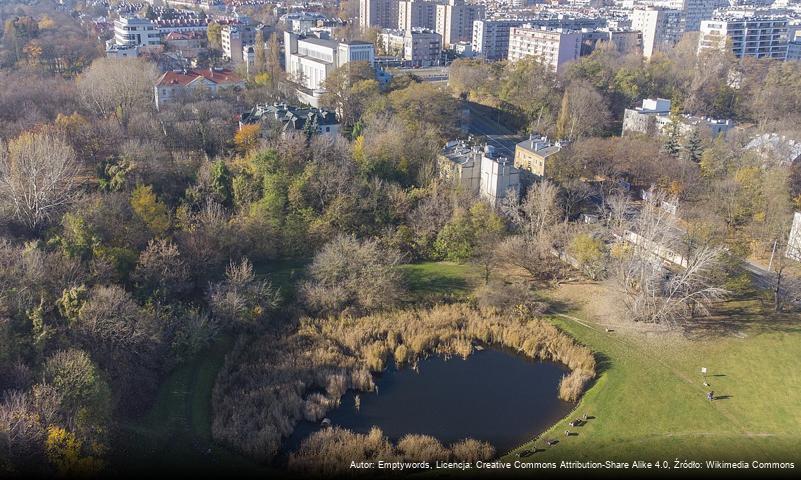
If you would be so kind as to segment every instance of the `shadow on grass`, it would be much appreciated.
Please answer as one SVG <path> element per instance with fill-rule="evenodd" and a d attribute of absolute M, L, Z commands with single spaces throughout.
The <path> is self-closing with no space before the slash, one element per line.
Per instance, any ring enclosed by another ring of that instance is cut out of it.
<path fill-rule="evenodd" d="M 798 321 L 798 312 L 775 312 L 770 303 L 765 301 L 760 295 L 756 294 L 748 297 L 728 301 L 716 306 L 710 316 L 690 319 L 683 322 L 680 326 L 686 337 L 693 339 L 701 339 L 725 336 L 739 336 L 744 339 L 747 335 L 771 332 L 794 333 L 801 333 L 801 325 Z"/>

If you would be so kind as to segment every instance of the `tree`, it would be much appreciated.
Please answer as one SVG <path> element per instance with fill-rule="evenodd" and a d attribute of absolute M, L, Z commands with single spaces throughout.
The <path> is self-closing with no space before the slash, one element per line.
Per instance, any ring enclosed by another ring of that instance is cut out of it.
<path fill-rule="evenodd" d="M 592 280 L 598 280 L 605 269 L 605 245 L 601 240 L 584 233 L 575 236 L 568 247 L 568 252 L 576 261 L 580 270 Z"/>
<path fill-rule="evenodd" d="M 53 386 L 60 396 L 62 404 L 72 416 L 81 415 L 102 417 L 104 413 L 108 413 L 110 397 L 108 387 L 97 368 L 85 351 L 76 349 L 58 351 L 48 358 L 44 366 L 44 377 L 47 384 Z"/>
<path fill-rule="evenodd" d="M 207 34 L 208 44 L 210 48 L 218 50 L 222 50 L 221 35 L 222 26 L 215 22 L 209 22 L 207 30 Z"/>
<path fill-rule="evenodd" d="M 575 140 L 588 136 L 596 136 L 604 133 L 608 127 L 611 117 L 608 105 L 605 100 L 592 85 L 585 81 L 574 81 L 565 91 L 557 123 L 557 136 L 571 140 Z"/>
<path fill-rule="evenodd" d="M 522 201 L 516 196 L 506 196 L 501 208 L 502 212 L 512 223 L 515 227 L 529 239 L 535 239 L 560 220 L 562 215 L 558 200 L 559 189 L 550 181 L 546 179 L 536 183 L 530 188 Z"/>
<path fill-rule="evenodd" d="M 256 278 L 252 264 L 244 257 L 240 263 L 231 262 L 226 269 L 225 280 L 211 285 L 208 294 L 211 310 L 215 317 L 229 328 L 240 326 L 251 327 L 263 327 L 271 312 L 278 306 L 280 299 L 279 293 L 268 280 Z"/>
<path fill-rule="evenodd" d="M 130 201 L 131 207 L 134 212 L 147 226 L 155 235 L 162 235 L 166 232 L 170 225 L 169 214 L 167 208 L 163 203 L 159 201 L 149 185 L 138 185 L 131 194 Z"/>
<path fill-rule="evenodd" d="M 355 236 L 339 235 L 324 246 L 316 255 L 309 269 L 310 279 L 301 286 L 302 295 L 309 309 L 322 314 L 335 314 L 347 310 L 357 313 L 363 313 L 393 306 L 398 303 L 404 291 L 401 272 L 396 268 L 401 259 L 397 253 L 381 247 L 376 240 L 357 240 Z"/>
<path fill-rule="evenodd" d="M 457 209 L 452 218 L 440 231 L 434 246 L 435 250 L 440 257 L 454 261 L 462 261 L 470 259 L 481 253 L 481 247 L 489 238 L 499 235 L 504 229 L 503 221 L 493 210 L 489 205 L 484 202 L 480 201 L 473 204 L 469 210 Z"/>
<path fill-rule="evenodd" d="M 79 164 L 71 147 L 62 140 L 44 133 L 26 133 L 11 141 L 7 147 L 0 142 L 0 208 L 9 212 L 21 223 L 32 230 L 37 230 L 55 219 L 62 210 L 76 199 L 78 187 L 80 186 L 79 171 Z"/>
<path fill-rule="evenodd" d="M 352 90 L 353 86 L 362 81 L 369 80 L 375 80 L 375 72 L 369 62 L 358 61 L 356 62 L 350 62 L 336 69 L 327 76 L 324 82 L 325 93 L 322 99 L 322 105 L 333 110 L 342 118 L 342 123 L 346 125 L 351 125 L 359 118 L 355 118 L 352 109 L 351 103 L 359 99 Z"/>
<path fill-rule="evenodd" d="M 280 46 L 278 42 L 278 36 L 277 32 L 273 32 L 268 42 L 266 58 L 267 65 L 267 69 L 270 75 L 271 88 L 274 92 L 277 89 L 279 80 L 280 80 L 282 72 L 280 61 Z"/>
<path fill-rule="evenodd" d="M 628 243 L 625 247 L 619 248 L 617 254 L 618 279 L 624 293 L 623 303 L 631 318 L 636 321 L 674 325 L 683 320 L 699 315 L 708 315 L 710 306 L 714 303 L 725 298 L 728 293 L 721 285 L 722 281 L 715 273 L 721 266 L 725 250 L 721 247 L 706 243 L 696 248 L 682 249 L 682 245 L 692 245 L 675 223 L 673 216 L 660 206 L 667 199 L 663 193 L 651 189 L 639 213 L 624 236 Z M 671 267 L 664 267 L 663 262 L 669 263 Z"/>
<path fill-rule="evenodd" d="M 189 288 L 189 274 L 187 266 L 181 255 L 179 248 L 168 239 L 152 239 L 146 248 L 140 255 L 131 279 L 146 297 L 154 296 L 164 300 L 171 300 L 174 296 L 184 294 Z"/>
<path fill-rule="evenodd" d="M 683 147 L 684 158 L 689 161 L 696 163 L 700 162 L 704 151 L 702 139 L 697 128 L 693 128 L 686 138 Z"/>
<path fill-rule="evenodd" d="M 215 201 L 225 206 L 230 206 L 233 200 L 232 189 L 232 184 L 231 173 L 224 160 L 218 160 L 212 163 L 210 171 L 210 187 Z"/>
<path fill-rule="evenodd" d="M 153 105 L 153 86 L 157 77 L 157 72 L 154 65 L 141 58 L 126 58 L 122 59 L 108 58 L 102 58 L 94 61 L 90 67 L 78 78 L 77 85 L 80 97 L 86 108 L 101 116 L 113 116 L 123 127 L 127 126 L 129 118 L 135 109 Z"/>

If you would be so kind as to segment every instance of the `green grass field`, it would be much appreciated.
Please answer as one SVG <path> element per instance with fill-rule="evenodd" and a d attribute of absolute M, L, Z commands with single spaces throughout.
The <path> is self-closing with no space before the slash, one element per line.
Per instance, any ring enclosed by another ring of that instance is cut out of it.
<path fill-rule="evenodd" d="M 762 311 L 756 302 L 739 302 L 727 306 L 733 312 L 722 312 L 717 322 L 740 321 L 740 329 L 713 328 L 704 335 L 696 331 L 691 338 L 675 334 L 626 334 L 607 331 L 579 313 L 553 317 L 553 322 L 598 353 L 602 373 L 580 402 L 572 416 L 560 422 L 541 437 L 559 439 L 559 444 L 547 448 L 541 439 L 535 442 L 541 451 L 527 458 L 541 460 L 672 460 L 676 458 L 701 461 L 705 459 L 762 460 L 801 459 L 801 326 L 797 317 L 779 318 Z M 571 428 L 566 424 L 586 412 L 591 418 L 584 427 Z M 707 367 L 709 387 L 704 387 L 700 367 Z M 710 388 L 718 399 L 710 403 L 704 396 Z M 578 434 L 566 438 L 566 428 Z M 531 450 L 531 442 L 517 450 Z"/>
<path fill-rule="evenodd" d="M 436 300 L 445 297 L 456 299 L 465 299 L 481 280 L 479 269 L 475 265 L 450 262 L 426 262 L 415 264 L 407 264 L 400 267 L 404 273 L 409 291 L 407 298 L 407 303 L 414 303 L 429 300 Z"/>

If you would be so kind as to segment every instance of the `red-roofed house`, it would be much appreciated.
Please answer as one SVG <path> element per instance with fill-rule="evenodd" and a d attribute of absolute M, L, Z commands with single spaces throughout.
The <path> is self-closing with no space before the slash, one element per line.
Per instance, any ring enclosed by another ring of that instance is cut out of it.
<path fill-rule="evenodd" d="M 155 99 L 157 110 L 163 105 L 170 102 L 173 98 L 189 89 L 194 89 L 201 86 L 207 87 L 213 95 L 217 93 L 218 89 L 238 87 L 244 88 L 245 84 L 244 80 L 229 69 L 217 68 L 200 69 L 173 71 L 167 72 L 160 77 L 155 85 Z"/>

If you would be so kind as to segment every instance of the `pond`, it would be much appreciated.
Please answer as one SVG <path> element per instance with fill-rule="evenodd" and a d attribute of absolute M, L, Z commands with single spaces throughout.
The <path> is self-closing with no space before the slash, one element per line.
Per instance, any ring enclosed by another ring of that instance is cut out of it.
<path fill-rule="evenodd" d="M 574 404 L 558 399 L 559 380 L 570 371 L 561 364 L 531 360 L 507 350 L 488 348 L 470 355 L 467 359 L 433 357 L 419 362 L 419 371 L 404 367 L 399 370 L 391 367 L 376 378 L 378 392 L 360 392 L 360 410 L 355 409 L 355 393 L 350 391 L 342 399 L 341 406 L 325 415 L 336 425 L 361 433 L 367 433 L 372 426 L 378 426 L 394 442 L 407 433 L 428 434 L 447 444 L 469 437 L 491 443 L 501 454 L 521 444 L 547 429 L 570 412 Z M 301 422 L 284 445 L 290 451 L 295 450 L 305 438 L 320 427 L 309 422 Z"/>

